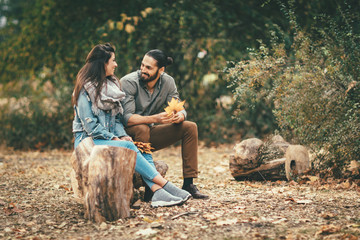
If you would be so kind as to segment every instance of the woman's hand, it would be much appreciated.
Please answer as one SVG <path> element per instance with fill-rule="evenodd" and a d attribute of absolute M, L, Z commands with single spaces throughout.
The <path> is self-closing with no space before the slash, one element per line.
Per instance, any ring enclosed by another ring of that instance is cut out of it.
<path fill-rule="evenodd" d="M 110 140 L 121 141 L 129 141 L 133 142 L 132 138 L 129 136 L 124 136 L 120 138 L 116 137 L 114 137 Z"/>
<path fill-rule="evenodd" d="M 129 136 L 124 136 L 120 138 L 120 142 L 121 140 L 124 141 L 128 141 L 133 142 L 133 139 Z"/>

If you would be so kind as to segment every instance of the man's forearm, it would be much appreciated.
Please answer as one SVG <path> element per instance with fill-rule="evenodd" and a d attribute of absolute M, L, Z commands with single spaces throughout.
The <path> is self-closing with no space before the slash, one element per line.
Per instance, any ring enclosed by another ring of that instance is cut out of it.
<path fill-rule="evenodd" d="M 156 123 L 157 121 L 156 115 L 147 116 L 143 116 L 138 114 L 132 114 L 127 123 L 128 128 L 129 127 L 134 125 L 143 124 L 149 124 Z"/>

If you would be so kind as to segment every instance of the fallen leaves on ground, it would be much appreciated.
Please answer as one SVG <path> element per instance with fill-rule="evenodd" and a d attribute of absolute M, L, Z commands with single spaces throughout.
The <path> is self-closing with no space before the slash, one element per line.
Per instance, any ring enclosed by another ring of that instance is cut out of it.
<path fill-rule="evenodd" d="M 309 176 L 303 182 L 269 181 L 259 182 L 235 181 L 229 173 L 229 156 L 232 152 L 232 146 L 223 146 L 217 147 L 199 147 L 199 165 L 200 175 L 194 182 L 200 190 L 210 196 L 209 200 L 191 199 L 181 206 L 152 209 L 149 203 L 140 202 L 137 209 L 131 209 L 131 218 L 97 224 L 87 221 L 84 217 L 84 207 L 73 198 L 70 183 L 70 157 L 72 152 L 57 151 L 41 152 L 14 152 L 0 153 L 3 163 L 0 168 L 0 210 L 0 239 L 7 239 L 163 239 L 309 239 L 358 239 L 360 235 L 360 196 L 359 187 L 353 182 L 330 180 L 325 181 Z M 172 147 L 153 153 L 154 159 L 165 161 L 170 167 L 165 177 L 178 186 L 182 186 L 182 164 L 180 147 Z"/>
<path fill-rule="evenodd" d="M 8 207 L 4 208 L 4 211 L 5 215 L 9 216 L 17 213 L 21 213 L 24 211 L 21 209 L 17 208 L 16 204 L 14 203 L 9 203 Z"/>

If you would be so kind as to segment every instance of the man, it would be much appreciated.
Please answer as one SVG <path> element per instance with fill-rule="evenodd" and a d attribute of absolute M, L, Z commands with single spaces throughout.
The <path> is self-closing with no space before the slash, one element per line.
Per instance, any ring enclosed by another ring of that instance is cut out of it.
<path fill-rule="evenodd" d="M 190 193 L 195 199 L 205 199 L 209 197 L 201 193 L 193 183 L 193 178 L 198 177 L 198 162 L 197 155 L 198 135 L 196 123 L 185 120 L 187 114 L 185 110 L 176 113 L 169 116 L 163 109 L 172 98 L 179 99 L 179 95 L 173 78 L 165 73 L 165 67 L 173 63 L 172 58 L 166 56 L 161 50 L 156 49 L 147 52 L 143 58 L 140 69 L 127 75 L 120 79 L 122 88 L 126 94 L 126 98 L 122 102 L 124 110 L 124 121 L 127 133 L 136 141 L 150 143 L 155 150 L 159 150 L 182 140 L 182 154 L 184 183 L 182 188 Z"/>

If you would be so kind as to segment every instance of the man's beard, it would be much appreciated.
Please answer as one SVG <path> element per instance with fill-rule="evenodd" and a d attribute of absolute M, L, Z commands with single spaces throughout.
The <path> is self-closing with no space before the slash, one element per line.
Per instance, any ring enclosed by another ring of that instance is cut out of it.
<path fill-rule="evenodd" d="M 159 72 L 159 68 L 155 74 L 151 76 L 145 73 L 141 73 L 140 80 L 144 82 L 150 82 L 154 80 L 158 77 Z M 145 78 L 144 79 L 143 74 L 147 76 L 149 77 L 147 78 Z"/>

